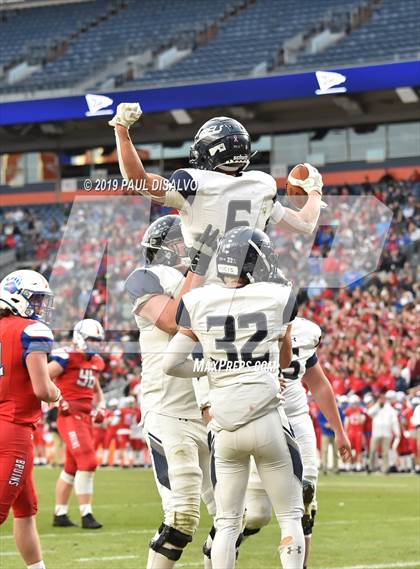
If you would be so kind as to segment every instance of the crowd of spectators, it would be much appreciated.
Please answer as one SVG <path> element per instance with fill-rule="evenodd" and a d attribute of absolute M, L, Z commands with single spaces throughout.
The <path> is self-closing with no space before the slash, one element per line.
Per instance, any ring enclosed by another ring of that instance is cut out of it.
<path fill-rule="evenodd" d="M 320 360 L 337 394 L 354 393 L 362 396 L 369 391 L 376 395 L 383 389 L 405 391 L 420 389 L 420 361 L 416 340 L 417 307 L 416 300 L 418 289 L 416 282 L 420 235 L 418 202 L 419 182 L 394 181 L 388 177 L 379 183 L 327 188 L 326 193 L 331 196 L 373 195 L 389 208 L 373 215 L 372 208 L 355 207 L 356 214 L 348 214 L 349 206 L 342 200 L 330 213 L 332 226 L 321 225 L 315 239 L 283 233 L 272 225 L 270 234 L 277 248 L 285 274 L 299 287 L 302 315 L 318 323 L 323 331 L 322 347 L 319 351 Z M 55 303 L 57 315 L 66 321 L 57 326 L 62 332 L 55 337 L 66 339 L 76 321 L 86 316 L 99 319 L 105 324 L 112 349 L 103 381 L 113 391 L 140 373 L 141 361 L 136 345 L 137 333 L 129 304 L 123 293 L 123 284 L 127 276 L 141 261 L 140 241 L 150 219 L 150 207 L 147 201 L 125 196 L 93 202 L 80 202 L 73 206 L 72 215 L 70 204 L 3 208 L 0 212 L 0 250 L 14 249 L 22 266 L 37 268 L 49 277 L 54 264 L 55 288 L 59 290 Z M 357 278 L 363 271 L 347 262 L 347 248 L 363 248 L 369 237 L 372 250 L 383 243 L 386 232 L 386 240 L 377 267 L 368 264 L 365 270 L 378 269 L 363 278 Z M 334 234 L 334 222 L 345 219 L 345 213 L 348 218 L 339 233 Z M 385 217 L 393 221 L 388 229 Z M 309 246 L 310 255 L 301 254 Z M 160 211 L 152 210 L 152 217 L 158 215 Z M 357 243 L 357 239 L 364 239 L 365 243 Z"/>

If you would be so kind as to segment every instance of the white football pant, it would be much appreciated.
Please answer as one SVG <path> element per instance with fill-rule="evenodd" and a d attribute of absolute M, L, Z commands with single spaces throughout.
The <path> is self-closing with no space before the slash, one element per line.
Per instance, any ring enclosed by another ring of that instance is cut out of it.
<path fill-rule="evenodd" d="M 215 433 L 213 447 L 216 482 L 215 493 L 217 510 L 216 519 L 216 534 L 212 548 L 212 569 L 233 569 L 235 565 L 235 546 L 241 530 L 250 471 L 250 459 L 253 455 L 264 488 L 272 504 L 281 529 L 282 538 L 279 551 L 283 569 L 299 569 L 303 568 L 304 548 L 304 538 L 301 522 L 303 511 L 302 486 L 302 465 L 297 445 L 292 436 L 283 408 L 278 408 L 234 431 L 222 431 Z"/>

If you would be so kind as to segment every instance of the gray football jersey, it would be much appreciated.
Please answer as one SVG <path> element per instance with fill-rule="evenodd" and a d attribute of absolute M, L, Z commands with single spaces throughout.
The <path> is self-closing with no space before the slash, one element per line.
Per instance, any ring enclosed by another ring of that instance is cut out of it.
<path fill-rule="evenodd" d="M 172 336 L 163 331 L 143 317 L 135 315 L 135 319 L 140 332 L 139 339 L 142 362 L 141 402 L 143 420 L 150 410 L 167 416 L 201 420 L 201 415 L 197 403 L 193 387 L 192 380 L 169 376 L 162 371 L 162 360 Z M 177 270 L 171 267 L 159 265 L 146 268 L 137 269 L 128 277 L 125 287 L 133 299 L 133 312 L 143 305 L 153 296 L 162 294 L 172 297 L 176 296 L 182 287 L 185 277 Z"/>
<path fill-rule="evenodd" d="M 175 171 L 170 180 L 170 187 L 165 195 L 165 205 L 179 210 L 182 222 L 182 232 L 187 246 L 191 246 L 193 239 L 202 234 L 208 224 L 219 230 L 221 235 L 230 229 L 243 225 L 264 230 L 271 214 L 277 193 L 276 182 L 271 175 L 258 171 L 244 171 L 238 176 L 229 175 L 221 172 L 187 168 Z"/>
<path fill-rule="evenodd" d="M 196 335 L 202 345 L 204 357 L 204 363 L 210 383 L 210 399 L 214 421 L 214 427 L 233 430 L 266 413 L 280 404 L 279 363 L 279 338 L 284 337 L 289 321 L 295 317 L 295 299 L 290 287 L 275 283 L 254 283 L 240 288 L 229 288 L 223 285 L 211 284 L 191 291 L 184 295 L 178 314 L 178 323 L 182 326 L 190 328 Z"/>

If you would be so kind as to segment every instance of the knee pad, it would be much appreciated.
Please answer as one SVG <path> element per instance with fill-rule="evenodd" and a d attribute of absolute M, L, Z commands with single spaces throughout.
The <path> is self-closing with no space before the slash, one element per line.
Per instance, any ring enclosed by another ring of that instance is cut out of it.
<path fill-rule="evenodd" d="M 253 529 L 246 527 L 245 528 L 242 535 L 244 539 L 245 538 L 254 535 L 260 532 L 261 530 L 261 528 Z"/>
<path fill-rule="evenodd" d="M 165 524 L 161 524 L 159 528 L 159 534 L 157 538 L 154 538 L 150 541 L 149 546 L 152 550 L 162 555 L 168 559 L 174 561 L 178 561 L 182 554 L 183 549 L 192 541 L 192 536 L 181 532 Z M 171 545 L 178 549 L 165 547 L 166 544 Z"/>
<path fill-rule="evenodd" d="M 202 550 L 203 554 L 209 559 L 211 559 L 211 546 L 215 536 L 216 532 L 216 530 L 214 526 L 213 525 L 204 544 Z"/>
<path fill-rule="evenodd" d="M 304 510 L 304 514 L 302 517 L 302 526 L 304 535 L 308 536 L 312 535 L 313 528 L 315 515 L 313 512 L 317 513 L 316 512 L 315 491 L 315 485 L 312 481 L 307 479 L 303 479 L 302 488 L 303 494 Z"/>
<path fill-rule="evenodd" d="M 314 498 L 315 494 L 315 485 L 311 480 L 307 479 L 304 478 L 302 482 L 303 500 L 305 507 L 310 505 L 312 502 Z"/>
<path fill-rule="evenodd" d="M 60 474 L 59 478 L 68 484 L 73 486 L 74 484 L 75 476 L 72 474 L 67 473 L 64 469 Z"/>
<path fill-rule="evenodd" d="M 249 531 L 255 533 L 267 525 L 271 522 L 272 514 L 271 502 L 268 508 L 265 504 L 261 504 L 258 508 L 254 507 L 250 510 L 247 510 L 246 526 L 246 530 L 248 531 L 247 535 L 253 535 Z"/>
<path fill-rule="evenodd" d="M 271 522 L 272 514 L 272 507 L 271 502 L 267 495 L 264 491 L 256 490 L 248 490 L 246 504 L 246 522 L 245 526 L 247 530 L 258 530 L 269 524 Z M 252 535 L 249 532 L 248 535 Z"/>
<path fill-rule="evenodd" d="M 93 494 L 93 482 L 94 472 L 90 471 L 77 471 L 74 482 L 74 487 L 76 495 L 87 494 Z"/>

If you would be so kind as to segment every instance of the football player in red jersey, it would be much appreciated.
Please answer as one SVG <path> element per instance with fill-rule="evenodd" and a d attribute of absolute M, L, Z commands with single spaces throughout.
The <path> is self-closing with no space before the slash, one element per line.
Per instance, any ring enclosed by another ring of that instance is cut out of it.
<path fill-rule="evenodd" d="M 360 398 L 354 394 L 349 397 L 349 405 L 345 412 L 345 428 L 350 441 L 351 447 L 355 454 L 352 457 L 352 463 L 354 464 L 355 470 L 359 472 L 362 470 L 361 459 L 364 425 L 366 417 L 364 411 L 360 405 Z"/>
<path fill-rule="evenodd" d="M 118 408 L 118 399 L 113 398 L 108 401 L 108 408 L 106 411 L 105 419 L 106 425 L 106 432 L 103 447 L 102 462 L 101 467 L 109 467 L 108 459 L 109 461 L 109 449 L 113 441 L 116 448 L 117 434 L 119 426 L 119 420 L 120 412 Z M 119 466 L 120 463 L 116 464 L 118 457 L 114 456 L 114 465 Z"/>
<path fill-rule="evenodd" d="M 125 469 L 130 466 L 130 452 L 133 448 L 130 440 L 131 436 L 132 427 L 140 422 L 141 417 L 139 408 L 134 397 L 130 395 L 124 398 L 121 403 L 120 412 L 120 419 L 117 432 L 117 449 L 123 453 L 122 461 L 122 465 Z"/>
<path fill-rule="evenodd" d="M 61 349 L 53 351 L 49 365 L 50 377 L 56 381 L 61 389 L 63 398 L 60 404 L 57 424 L 58 430 L 66 446 L 65 464 L 56 485 L 56 502 L 53 525 L 60 527 L 70 527 L 76 525 L 68 518 L 68 505 L 73 486 L 79 503 L 83 529 L 98 529 L 103 526 L 93 517 L 92 510 L 93 478 L 97 466 L 92 421 L 101 422 L 105 416 L 105 402 L 97 374 L 105 368 L 104 360 L 96 353 L 104 336 L 104 331 L 100 323 L 92 319 L 85 319 L 76 324 L 73 334 L 73 345 L 67 349 Z M 94 409 L 94 397 L 97 401 Z"/>
<path fill-rule="evenodd" d="M 29 569 L 45 569 L 35 519 L 37 508 L 37 498 L 32 476 L 34 450 L 32 438 L 35 426 L 41 415 L 41 401 L 58 402 L 60 398 L 60 391 L 49 378 L 47 363 L 47 355 L 51 350 L 53 339 L 52 332 L 45 323 L 52 308 L 53 295 L 45 278 L 39 273 L 29 270 L 19 270 L 9 274 L 0 282 L 0 525 L 5 521 L 12 507 L 14 516 L 14 534 L 17 548 Z"/>

